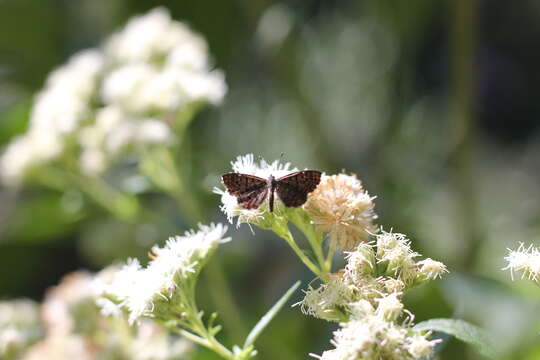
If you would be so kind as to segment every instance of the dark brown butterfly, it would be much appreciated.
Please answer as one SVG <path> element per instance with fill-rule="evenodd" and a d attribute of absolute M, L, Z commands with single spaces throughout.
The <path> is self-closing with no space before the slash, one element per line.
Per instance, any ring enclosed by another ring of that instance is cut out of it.
<path fill-rule="evenodd" d="M 274 205 L 274 192 L 277 192 L 277 194 L 286 207 L 297 207 L 303 205 L 307 200 L 307 195 L 317 187 L 321 178 L 321 172 L 314 170 L 303 170 L 286 175 L 277 179 L 272 175 L 267 179 L 251 175 L 238 173 L 227 173 L 222 176 L 222 181 L 229 193 L 237 197 L 237 201 L 240 206 L 246 209 L 255 209 L 259 208 L 269 194 L 269 210 L 273 213 Z"/>

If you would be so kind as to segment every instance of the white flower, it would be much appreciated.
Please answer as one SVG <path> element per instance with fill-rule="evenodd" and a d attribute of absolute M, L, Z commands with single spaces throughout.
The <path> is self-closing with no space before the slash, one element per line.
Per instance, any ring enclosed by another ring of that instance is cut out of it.
<path fill-rule="evenodd" d="M 348 277 L 352 279 L 353 282 L 361 282 L 361 278 L 362 279 L 372 274 L 374 270 L 376 264 L 375 253 L 371 244 L 365 243 L 360 243 L 357 247 L 355 251 L 350 252 L 346 252 L 346 256 L 347 264 L 345 268 Z"/>
<path fill-rule="evenodd" d="M 341 274 L 332 274 L 329 282 L 321 285 L 317 288 L 309 286 L 305 294 L 304 299 L 300 302 L 302 313 L 330 321 L 339 321 L 343 316 L 343 308 L 355 300 L 355 288 L 345 282 Z"/>
<path fill-rule="evenodd" d="M 0 358 L 6 356 L 10 356 L 23 350 L 40 337 L 42 332 L 37 304 L 29 300 L 15 300 L 11 301 L 0 301 Z"/>
<path fill-rule="evenodd" d="M 162 121 L 152 118 L 142 120 L 137 130 L 137 139 L 140 143 L 145 144 L 166 144 L 172 141 L 173 135 L 170 128 Z"/>
<path fill-rule="evenodd" d="M 381 231 L 381 233 L 377 235 L 376 245 L 377 249 L 377 258 L 380 263 L 386 263 L 387 265 L 386 274 L 397 277 L 406 283 L 413 281 L 418 276 L 416 264 L 415 265 L 414 258 L 420 255 L 413 251 L 410 246 L 410 241 L 404 234 Z"/>
<path fill-rule="evenodd" d="M 538 281 L 540 276 L 540 250 L 532 245 L 525 247 L 524 243 L 521 242 L 517 250 L 508 249 L 509 253 L 504 259 L 506 260 L 508 264 L 503 270 L 510 270 L 512 279 L 514 279 L 514 272 L 522 272 L 522 278 L 527 277 L 529 280 Z"/>
<path fill-rule="evenodd" d="M 339 174 L 331 176 L 323 175 L 320 184 L 310 196 L 303 207 L 309 214 L 317 231 L 328 232 L 330 240 L 335 246 L 347 251 L 352 251 L 360 242 L 367 242 L 370 234 L 377 230 L 373 223 L 377 217 L 374 211 L 373 198 L 363 188 L 356 175 Z"/>
<path fill-rule="evenodd" d="M 428 341 L 425 336 L 418 333 L 413 333 L 409 325 L 399 324 L 393 321 L 387 321 L 384 316 L 379 316 L 374 308 L 366 301 L 362 301 L 356 304 L 350 305 L 361 315 L 357 318 L 353 318 L 348 322 L 339 324 L 341 328 L 334 332 L 334 337 L 331 342 L 335 349 L 325 351 L 321 356 L 310 354 L 314 357 L 324 360 L 378 360 L 382 359 L 403 360 L 414 360 L 431 354 L 434 346 L 438 341 Z"/>
<path fill-rule="evenodd" d="M 35 130 L 17 137 L 10 143 L 0 158 L 0 176 L 4 183 L 12 185 L 18 184 L 24 177 L 32 167 L 36 167 L 54 159 L 60 155 L 63 146 L 62 140 L 58 134 L 51 131 L 39 132 Z"/>
<path fill-rule="evenodd" d="M 434 346 L 438 343 L 442 341 L 440 339 L 428 341 L 425 335 L 416 334 L 408 339 L 407 349 L 414 359 L 420 359 L 418 358 L 428 357 L 432 353 Z"/>
<path fill-rule="evenodd" d="M 145 63 L 135 63 L 120 67 L 112 71 L 104 80 L 102 91 L 102 97 L 107 104 L 119 105 L 129 111 L 137 112 L 148 111 L 148 101 L 141 94 L 144 92 L 145 86 L 157 76 L 158 72 L 152 65 Z"/>
<path fill-rule="evenodd" d="M 296 168 L 291 168 L 291 163 L 280 163 L 279 159 L 269 163 L 261 158 L 258 164 L 256 161 L 253 154 L 248 154 L 243 156 L 238 156 L 235 161 L 231 161 L 231 166 L 234 172 L 254 175 L 266 179 L 271 175 L 278 178 L 299 170 Z"/>
<path fill-rule="evenodd" d="M 31 128 L 35 128 L 41 131 L 53 131 L 61 133 L 69 133 L 75 130 L 87 114 L 91 99 L 95 92 L 99 76 L 103 70 L 104 60 L 98 50 L 86 50 L 74 55 L 66 65 L 52 72 L 47 81 L 46 87 L 37 95 L 31 114 Z"/>
<path fill-rule="evenodd" d="M 404 306 L 398 297 L 402 295 L 399 293 L 391 293 L 393 294 L 386 295 L 381 298 L 375 299 L 378 303 L 376 314 L 380 316 L 387 321 L 395 321 L 399 316 L 403 310 Z"/>
<path fill-rule="evenodd" d="M 189 358 L 189 354 L 193 349 L 193 343 L 184 338 L 176 339 L 171 343 L 168 333 L 159 325 L 148 320 L 143 320 L 138 327 L 136 336 L 130 346 L 129 358 L 135 360 L 157 360 L 180 359 Z"/>
<path fill-rule="evenodd" d="M 106 53 L 118 62 L 147 62 L 158 56 L 166 54 L 174 50 L 179 44 L 190 43 L 194 43 L 205 52 L 206 50 L 206 45 L 203 39 L 199 36 L 195 34 L 183 24 L 173 21 L 165 8 L 160 7 L 152 10 L 147 14 L 134 18 L 118 33 L 112 36 L 106 45 Z"/>
<path fill-rule="evenodd" d="M 176 115 L 193 104 L 203 103 L 220 104 L 227 91 L 224 74 L 219 70 L 212 68 L 205 39 L 184 24 L 173 20 L 165 8 L 157 8 L 142 16 L 133 19 L 120 31 L 112 36 L 101 48 L 82 51 L 76 54 L 64 65 L 53 71 L 49 76 L 43 89 L 36 95 L 27 132 L 9 144 L 0 160 L 0 178 L 7 184 L 16 185 L 26 179 L 32 169 L 48 164 L 61 158 L 71 162 L 77 159 L 84 174 L 94 176 L 103 173 L 116 162 L 126 149 L 137 155 L 148 145 L 170 145 L 174 140 L 173 123 Z M 73 144 L 72 138 L 79 141 Z"/>
<path fill-rule="evenodd" d="M 129 322 L 133 323 L 144 317 L 158 317 L 165 312 L 170 311 L 169 307 L 174 305 L 174 299 L 178 291 L 193 291 L 192 287 L 188 285 L 196 276 L 212 250 L 216 248 L 218 244 L 231 240 L 224 237 L 227 228 L 221 224 L 213 225 L 207 226 L 199 225 L 199 231 L 186 232 L 184 236 L 171 237 L 163 248 L 156 247 L 152 249 L 153 259 L 146 268 L 142 267 L 137 260 L 131 260 L 115 274 L 109 284 L 101 287 L 103 296 L 109 298 L 118 303 L 129 312 Z M 191 305 L 182 303 L 183 299 L 195 294 L 188 294 L 179 298 L 180 303 L 176 306 L 187 306 Z"/>
<path fill-rule="evenodd" d="M 419 268 L 419 275 L 423 276 L 426 280 L 433 280 L 439 278 L 441 278 L 444 273 L 448 273 L 446 266 L 441 262 L 430 259 L 432 258 L 427 258 L 427 259 L 420 261 L 416 264 Z"/>
<path fill-rule="evenodd" d="M 94 293 L 92 289 L 93 276 L 85 272 L 75 272 L 65 276 L 59 284 L 48 291 L 45 299 L 42 305 L 42 314 L 43 320 L 49 332 L 62 332 L 67 333 L 73 330 L 76 326 L 77 321 L 87 322 L 89 319 L 82 319 L 80 314 L 77 313 L 77 309 L 83 308 L 89 303 L 94 301 Z"/>

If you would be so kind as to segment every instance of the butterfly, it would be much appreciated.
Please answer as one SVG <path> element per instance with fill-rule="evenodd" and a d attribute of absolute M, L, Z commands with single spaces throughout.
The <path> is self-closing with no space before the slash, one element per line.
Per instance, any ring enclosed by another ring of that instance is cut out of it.
<path fill-rule="evenodd" d="M 239 173 L 229 173 L 222 175 L 222 181 L 228 192 L 237 198 L 238 205 L 246 209 L 258 209 L 269 195 L 269 210 L 273 213 L 274 205 L 274 193 L 276 193 L 286 207 L 298 207 L 304 204 L 307 200 L 307 195 L 314 190 L 320 182 L 322 172 L 314 170 L 303 170 L 294 172 L 276 179 L 273 175 L 266 179 L 251 175 Z"/>

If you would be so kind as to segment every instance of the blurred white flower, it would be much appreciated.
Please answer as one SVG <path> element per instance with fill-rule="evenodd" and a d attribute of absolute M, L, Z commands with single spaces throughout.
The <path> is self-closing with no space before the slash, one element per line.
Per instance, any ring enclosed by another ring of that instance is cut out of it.
<path fill-rule="evenodd" d="M 527 278 L 530 280 L 537 282 L 540 277 L 540 250 L 532 245 L 525 247 L 524 243 L 521 242 L 517 250 L 508 249 L 509 253 L 504 259 L 507 261 L 507 266 L 502 270 L 510 270 L 512 279 L 514 279 L 514 273 L 517 272 L 522 274 L 522 278 Z"/>
<path fill-rule="evenodd" d="M 63 147 L 62 141 L 60 137 L 57 133 L 51 131 L 39 132 L 36 129 L 17 137 L 9 144 L 0 158 L 0 176 L 4 183 L 11 185 L 17 184 L 21 181 L 31 168 L 42 164 L 52 160 L 61 154 Z"/>
<path fill-rule="evenodd" d="M 61 333 L 55 333 L 34 345 L 26 352 L 22 358 L 24 360 L 40 360 L 45 359 L 66 360 L 70 359 L 85 360 L 89 360 L 96 359 L 96 355 L 97 349 L 93 348 L 86 340 L 83 336 L 77 334 Z"/>
<path fill-rule="evenodd" d="M 4 358 L 4 356 L 19 354 L 26 348 L 39 339 L 42 335 L 42 329 L 37 304 L 29 300 L 15 300 L 11 301 L 0 301 L 0 358 Z"/>
<path fill-rule="evenodd" d="M 160 7 L 152 10 L 145 15 L 134 18 L 130 20 L 123 30 L 113 35 L 107 43 L 105 47 L 107 54 L 118 62 L 145 62 L 150 61 L 157 57 L 165 55 L 173 51 L 181 44 L 192 44 L 203 54 L 207 51 L 205 41 L 198 35 L 194 33 L 184 24 L 173 21 L 165 8 Z"/>
<path fill-rule="evenodd" d="M 164 313 L 170 316 L 171 308 L 185 307 L 191 305 L 184 303 L 185 299 L 195 295 L 190 293 L 179 294 L 179 292 L 190 292 L 194 290 L 190 284 L 196 277 L 210 254 L 219 244 L 231 240 L 224 237 L 227 228 L 220 224 L 207 226 L 199 225 L 199 231 L 186 232 L 184 236 L 171 237 L 163 248 L 155 247 L 151 250 L 153 259 L 146 268 L 141 266 L 137 260 L 131 260 L 119 270 L 111 276 L 109 284 L 101 284 L 102 297 L 111 299 L 129 312 L 129 320 L 132 324 L 144 317 L 159 317 Z"/>
<path fill-rule="evenodd" d="M 310 196 L 304 206 L 317 230 L 328 233 L 331 242 L 337 247 L 347 251 L 354 250 L 357 245 L 362 242 L 367 242 L 370 234 L 376 232 L 376 228 L 373 222 L 377 217 L 374 211 L 373 198 L 364 189 L 355 175 L 338 174 L 330 176 L 323 175 L 320 184 Z"/>
<path fill-rule="evenodd" d="M 134 18 L 121 30 L 111 36 L 101 48 L 82 51 L 74 55 L 67 63 L 50 74 L 42 91 L 36 95 L 27 132 L 14 140 L 8 146 L 0 159 L 0 178 L 7 184 L 15 185 L 23 181 L 30 170 L 59 159 L 61 155 L 69 160 L 78 160 L 83 174 L 97 175 L 107 170 L 124 151 L 140 152 L 147 145 L 170 145 L 175 137 L 173 130 L 174 115 L 196 103 L 220 104 L 227 91 L 223 72 L 212 68 L 205 39 L 184 24 L 173 20 L 165 8 L 157 8 L 144 15 Z M 72 137 L 79 141 L 73 145 Z"/>
<path fill-rule="evenodd" d="M 177 338 L 172 341 L 168 335 L 167 331 L 159 325 L 153 322 L 147 320 L 141 322 L 137 329 L 137 333 L 131 345 L 129 353 L 129 359 L 138 360 L 156 360 L 179 359 L 185 359 L 189 353 L 193 350 L 193 343 L 184 338 Z"/>
<path fill-rule="evenodd" d="M 61 332 L 66 333 L 72 332 L 75 328 L 77 322 L 87 322 L 91 319 L 82 318 L 78 311 L 94 301 L 94 293 L 92 289 L 93 276 L 89 273 L 80 271 L 68 274 L 62 280 L 59 285 L 52 288 L 48 291 L 42 306 L 41 311 L 42 317 L 48 332 L 53 333 L 57 333 Z"/>
<path fill-rule="evenodd" d="M 104 66 L 104 60 L 102 54 L 96 49 L 83 51 L 73 56 L 66 65 L 52 72 L 48 77 L 45 88 L 37 95 L 31 114 L 31 129 L 35 128 L 41 131 L 52 131 L 64 134 L 74 131 L 88 114 L 92 98 L 95 94 L 99 78 Z"/>

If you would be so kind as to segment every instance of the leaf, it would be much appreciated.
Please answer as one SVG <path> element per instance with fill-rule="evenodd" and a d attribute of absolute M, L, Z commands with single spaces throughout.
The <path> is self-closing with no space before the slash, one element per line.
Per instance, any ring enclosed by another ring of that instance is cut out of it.
<path fill-rule="evenodd" d="M 272 307 L 259 321 L 253 328 L 246 338 L 243 348 L 245 349 L 254 343 L 258 337 L 270 322 L 277 314 L 286 303 L 295 291 L 297 290 L 301 283 L 300 281 L 297 281 Z"/>
<path fill-rule="evenodd" d="M 463 320 L 440 318 L 442 319 L 432 319 L 419 323 L 414 326 L 414 330 L 423 331 L 428 330 L 439 331 L 451 335 L 460 340 L 472 346 L 481 354 L 492 359 L 496 358 L 496 352 L 491 340 L 484 330 Z"/>

